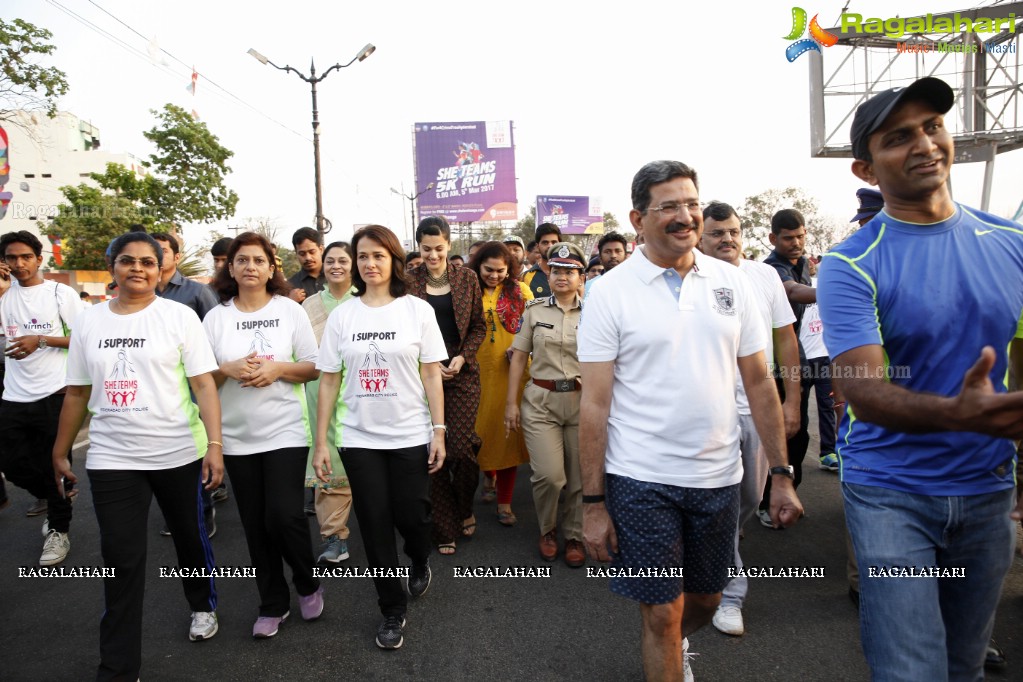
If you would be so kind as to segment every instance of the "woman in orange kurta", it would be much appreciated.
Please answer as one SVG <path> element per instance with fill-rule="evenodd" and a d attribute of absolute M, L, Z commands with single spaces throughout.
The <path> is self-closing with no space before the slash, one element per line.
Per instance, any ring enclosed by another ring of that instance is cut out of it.
<path fill-rule="evenodd" d="M 492 501 L 496 490 L 498 521 L 505 525 L 513 525 L 516 521 L 511 505 L 517 466 L 528 461 L 528 454 L 520 430 L 507 435 L 504 423 L 505 397 L 508 391 L 510 346 L 521 323 L 525 302 L 534 298 L 527 286 L 508 277 L 512 267 L 512 254 L 503 243 L 491 241 L 478 248 L 468 267 L 478 274 L 483 295 L 483 308 L 487 334 L 477 353 L 480 368 L 481 396 L 475 427 L 483 442 L 478 458 L 479 465 L 485 476 L 483 501 Z M 519 390 L 519 397 L 528 377 L 524 374 Z"/>

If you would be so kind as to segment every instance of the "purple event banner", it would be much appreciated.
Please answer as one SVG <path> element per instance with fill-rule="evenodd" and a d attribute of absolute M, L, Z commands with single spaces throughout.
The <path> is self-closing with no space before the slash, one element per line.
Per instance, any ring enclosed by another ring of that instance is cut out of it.
<path fill-rule="evenodd" d="M 596 197 L 556 195 L 539 195 L 536 200 L 536 225 L 547 222 L 557 225 L 563 234 L 603 234 L 603 213 L 600 200 Z"/>
<path fill-rule="evenodd" d="M 433 182 L 435 186 L 421 195 L 418 201 L 419 217 L 442 215 L 450 222 L 518 220 L 515 180 L 514 145 L 511 121 L 486 122 L 436 123 L 415 123 L 416 186 L 422 188 Z"/>

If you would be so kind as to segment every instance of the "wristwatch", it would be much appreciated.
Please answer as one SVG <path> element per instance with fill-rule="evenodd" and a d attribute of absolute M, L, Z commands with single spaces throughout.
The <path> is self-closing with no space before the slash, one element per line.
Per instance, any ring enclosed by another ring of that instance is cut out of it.
<path fill-rule="evenodd" d="M 771 467 L 769 471 L 770 475 L 782 475 L 794 480 L 794 468 L 791 464 L 786 466 L 781 466 Z"/>
<path fill-rule="evenodd" d="M 39 335 L 38 338 L 38 348 L 40 349 L 44 349 L 48 347 L 45 336 Z"/>

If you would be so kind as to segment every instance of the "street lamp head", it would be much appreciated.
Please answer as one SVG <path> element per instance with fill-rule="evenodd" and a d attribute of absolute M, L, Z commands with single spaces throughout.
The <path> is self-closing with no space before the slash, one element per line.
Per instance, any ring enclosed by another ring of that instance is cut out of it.
<path fill-rule="evenodd" d="M 432 182 L 430 182 L 426 188 L 426 190 L 430 190 L 434 187 L 434 183 Z"/>
<path fill-rule="evenodd" d="M 402 192 L 401 192 L 395 188 L 391 187 L 390 190 L 393 193 L 398 194 L 404 196 Z"/>
<path fill-rule="evenodd" d="M 360 62 L 364 60 L 374 52 L 377 48 L 372 44 L 368 42 L 356 56 L 356 60 Z"/>
<path fill-rule="evenodd" d="M 261 63 L 265 65 L 269 62 L 268 58 L 264 56 L 253 48 L 251 48 L 246 52 L 257 60 Z"/>

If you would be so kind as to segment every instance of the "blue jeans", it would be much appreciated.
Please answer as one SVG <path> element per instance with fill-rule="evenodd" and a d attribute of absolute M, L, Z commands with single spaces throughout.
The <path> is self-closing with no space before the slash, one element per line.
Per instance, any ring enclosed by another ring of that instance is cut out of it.
<path fill-rule="evenodd" d="M 861 639 L 873 681 L 973 681 L 983 679 L 983 664 L 1002 584 L 1012 560 L 1014 532 L 1009 514 L 1013 505 L 1013 489 L 973 496 L 942 497 L 913 494 L 879 487 L 842 483 L 846 515 L 859 567 Z M 895 567 L 960 569 L 964 577 L 884 577 L 877 574 Z"/>
<path fill-rule="evenodd" d="M 814 388 L 818 416 L 820 457 L 836 451 L 836 416 L 834 410 L 834 399 L 832 395 L 831 366 L 830 359 L 825 356 L 807 359 L 807 365 L 803 366 L 804 374 L 801 383 L 802 390 L 801 401 L 801 413 L 808 416 L 809 389 Z"/>

